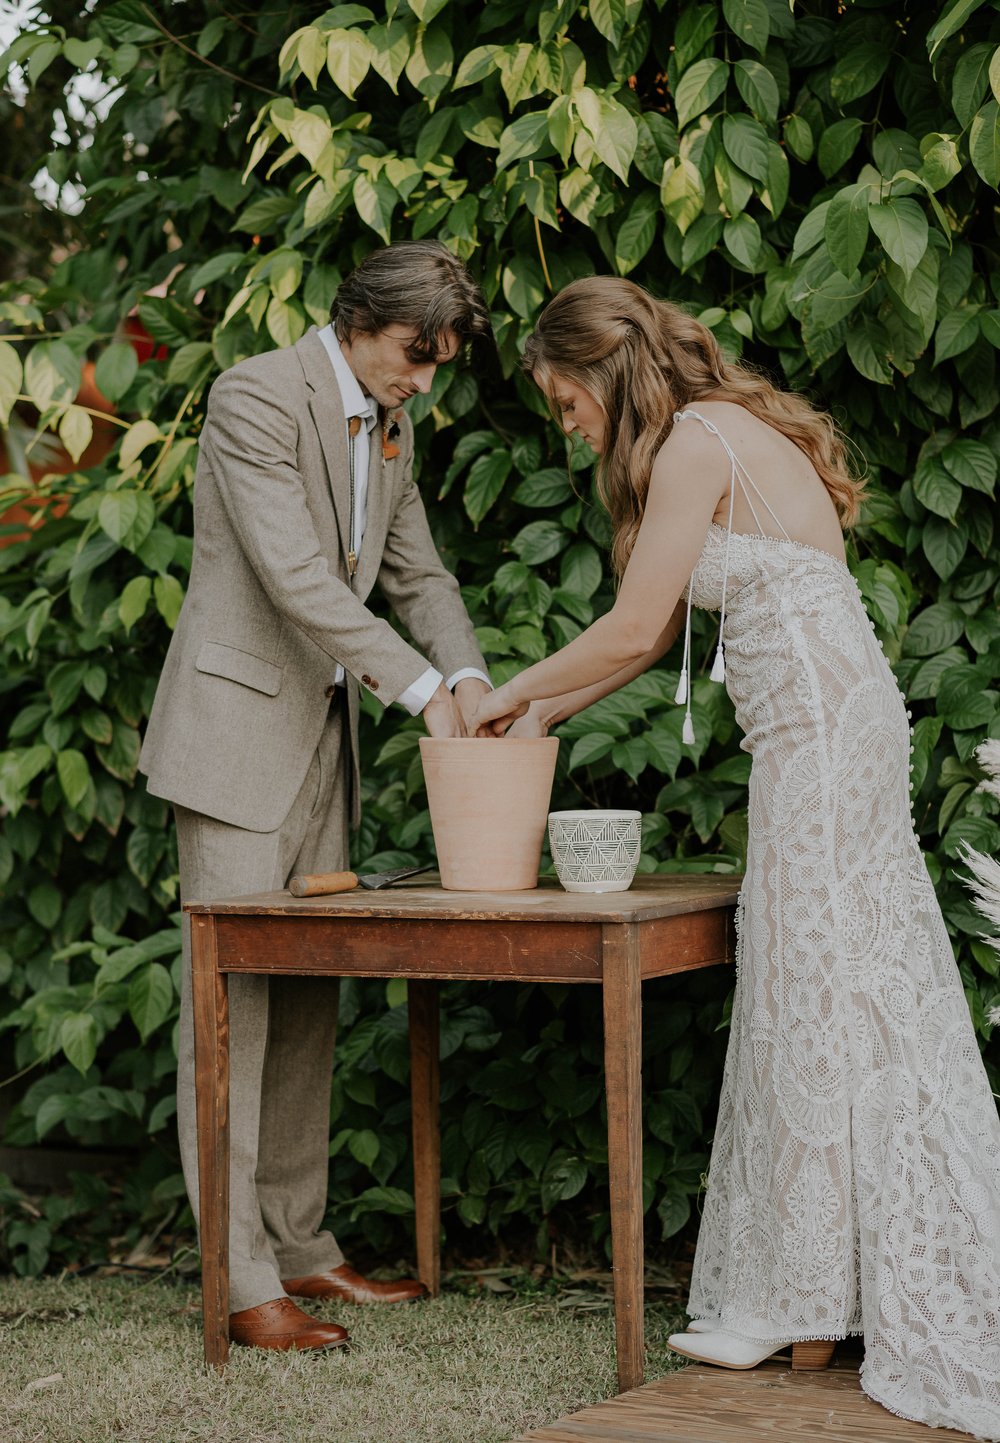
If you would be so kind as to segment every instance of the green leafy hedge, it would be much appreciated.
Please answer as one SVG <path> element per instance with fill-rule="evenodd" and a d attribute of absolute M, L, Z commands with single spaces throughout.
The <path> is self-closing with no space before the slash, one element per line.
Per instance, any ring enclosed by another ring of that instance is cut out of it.
<path fill-rule="evenodd" d="M 57 1136 L 141 1149 L 123 1195 L 86 1183 L 36 1216 L 5 1192 L 6 1248 L 21 1272 L 87 1254 L 110 1212 L 131 1235 L 181 1206 L 171 1127 L 177 976 L 176 861 L 167 812 L 135 779 L 140 734 L 190 562 L 190 491 L 206 390 L 217 371 L 324 322 L 339 278 L 377 243 L 434 234 L 475 268 L 492 307 L 505 380 L 485 388 L 462 366 L 439 371 L 431 396 L 413 401 L 419 474 L 440 546 L 458 573 L 494 673 L 502 678 L 566 641 L 609 605 L 605 524 L 583 455 L 573 459 L 516 365 L 520 344 L 549 293 L 595 270 L 628 275 L 698 313 L 725 346 L 831 407 L 867 461 L 872 488 L 851 560 L 880 637 L 914 708 L 916 818 L 958 951 L 969 1004 L 985 1045 L 998 965 L 954 870 L 961 843 L 1000 848 L 996 801 L 978 791 L 974 746 L 998 735 L 1000 547 L 996 537 L 1000 24 L 994 3 L 830 5 L 751 0 L 659 5 L 648 0 L 392 0 L 383 8 L 297 4 L 231 17 L 213 0 L 163 7 L 99 0 L 88 17 L 63 3 L 15 42 L 4 63 L 24 78 L 33 134 L 54 87 L 85 69 L 112 88 L 103 102 L 79 96 L 70 133 L 47 158 L 49 176 L 79 202 L 74 249 L 0 290 L 0 415 L 10 419 L 6 502 L 31 489 L 69 504 L 0 554 L 5 737 L 0 762 L 4 1071 L 19 1074 L 6 1139 L 20 1145 Z M 445 1157 L 450 1226 L 607 1232 L 599 1076 L 601 1019 L 587 988 L 446 988 Z M 746 765 L 723 690 L 696 678 L 697 746 L 681 751 L 674 657 L 564 727 L 557 802 L 638 805 L 644 813 L 643 870 L 738 870 L 744 854 Z M 348 986 L 333 1108 L 334 1216 L 343 1235 L 390 1247 L 409 1211 L 404 991 L 395 983 Z M 686 1224 L 705 1164 L 729 979 L 720 973 L 654 989 L 646 1018 L 647 1202 L 668 1237 Z M 428 858 L 430 834 L 417 753 L 420 724 L 370 707 L 364 721 L 366 808 L 356 859 L 375 866 Z M 94 416 L 79 390 L 83 362 L 116 410 L 120 439 L 105 460 L 86 466 Z M 29 459 L 51 457 L 57 433 L 71 459 L 47 483 L 28 480 Z M 695 647 L 705 654 L 710 621 L 697 617 Z M 136 354 L 137 320 L 157 349 Z"/>

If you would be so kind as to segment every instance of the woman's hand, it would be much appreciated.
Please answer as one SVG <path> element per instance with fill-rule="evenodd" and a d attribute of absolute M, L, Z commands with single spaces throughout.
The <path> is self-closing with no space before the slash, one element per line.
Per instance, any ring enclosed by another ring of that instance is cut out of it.
<path fill-rule="evenodd" d="M 546 707 L 544 703 L 534 702 L 529 705 L 527 712 L 513 723 L 506 734 L 510 738 L 533 739 L 544 738 L 548 736 L 550 723 L 546 718 Z"/>
<path fill-rule="evenodd" d="M 470 722 L 470 732 L 478 737 L 502 737 L 513 723 L 528 712 L 530 703 L 516 701 L 511 695 L 508 683 L 483 698 Z"/>

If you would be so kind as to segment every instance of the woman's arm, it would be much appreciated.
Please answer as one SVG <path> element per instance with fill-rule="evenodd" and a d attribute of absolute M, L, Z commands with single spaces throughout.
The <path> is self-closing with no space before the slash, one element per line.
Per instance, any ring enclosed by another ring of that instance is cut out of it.
<path fill-rule="evenodd" d="M 709 526 L 729 482 L 729 468 L 724 451 L 697 427 L 676 427 L 654 461 L 642 523 L 613 608 L 563 648 L 518 674 L 484 700 L 474 719 L 479 735 L 502 734 L 516 717 L 523 715 L 531 701 L 561 698 L 604 684 L 603 695 L 621 683 L 612 680 L 628 670 L 633 677 L 643 670 L 643 659 L 655 650 L 674 617 L 680 596 L 701 554 Z"/>
<path fill-rule="evenodd" d="M 647 670 L 669 650 L 684 624 L 685 607 L 683 602 L 679 602 L 668 624 L 661 633 L 654 647 L 637 660 L 603 681 L 561 696 L 532 702 L 527 711 L 513 726 L 509 734 L 515 736 L 545 736 L 549 729 L 590 706 L 628 683 Z"/>

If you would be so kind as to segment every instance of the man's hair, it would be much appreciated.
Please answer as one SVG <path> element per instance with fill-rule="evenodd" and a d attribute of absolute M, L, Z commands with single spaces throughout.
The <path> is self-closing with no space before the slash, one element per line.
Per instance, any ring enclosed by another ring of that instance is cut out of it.
<path fill-rule="evenodd" d="M 340 284 L 330 311 L 338 340 L 349 340 L 352 334 L 372 335 L 394 324 L 417 332 L 411 351 L 415 357 L 435 359 L 441 351 L 446 333 L 453 333 L 461 343 L 492 336 L 485 298 L 464 265 L 439 242 L 427 240 L 395 244 L 373 252 Z"/>

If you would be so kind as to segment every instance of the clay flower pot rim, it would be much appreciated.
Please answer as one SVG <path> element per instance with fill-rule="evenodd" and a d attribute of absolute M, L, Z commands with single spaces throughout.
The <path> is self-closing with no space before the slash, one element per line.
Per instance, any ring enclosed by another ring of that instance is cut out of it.
<path fill-rule="evenodd" d="M 612 817 L 631 820 L 641 818 L 642 814 L 639 810 L 623 809 L 578 809 L 576 810 L 567 810 L 553 811 L 549 813 L 549 819 L 566 820 L 608 818 Z"/>
<path fill-rule="evenodd" d="M 489 742 L 493 744 L 498 742 L 508 745 L 519 746 L 558 743 L 559 739 L 555 737 L 529 738 L 491 737 L 486 738 L 470 737 L 446 738 L 437 738 L 425 736 L 418 739 L 421 747 L 427 744 L 446 745 Z"/>

